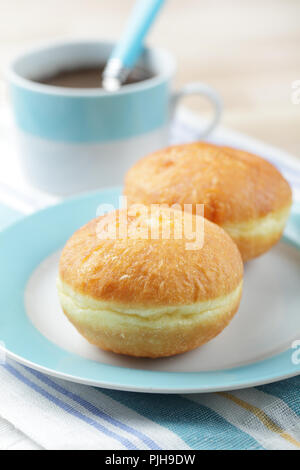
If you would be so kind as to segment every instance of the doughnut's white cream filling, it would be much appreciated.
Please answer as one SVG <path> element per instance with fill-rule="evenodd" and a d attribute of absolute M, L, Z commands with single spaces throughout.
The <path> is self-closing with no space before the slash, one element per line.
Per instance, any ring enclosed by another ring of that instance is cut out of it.
<path fill-rule="evenodd" d="M 155 306 L 146 308 L 142 307 L 136 307 L 128 306 L 114 302 L 100 301 L 88 296 L 76 292 L 58 277 L 57 285 L 60 301 L 62 306 L 66 313 L 79 320 L 82 317 L 96 320 L 97 316 L 110 314 L 127 315 L 134 317 L 139 317 L 145 319 L 155 319 L 160 317 L 173 316 L 187 317 L 193 315 L 210 314 L 218 315 L 231 309 L 238 303 L 242 289 L 242 282 L 229 294 L 210 300 L 199 302 L 189 305 L 167 306 Z"/>
<path fill-rule="evenodd" d="M 228 223 L 221 226 L 232 238 L 246 237 L 244 238 L 259 237 L 265 237 L 269 238 L 273 234 L 278 234 L 282 232 L 284 228 L 290 212 L 290 205 L 276 212 L 271 213 L 266 216 L 259 219 L 249 221 L 245 222 L 235 223 Z"/>

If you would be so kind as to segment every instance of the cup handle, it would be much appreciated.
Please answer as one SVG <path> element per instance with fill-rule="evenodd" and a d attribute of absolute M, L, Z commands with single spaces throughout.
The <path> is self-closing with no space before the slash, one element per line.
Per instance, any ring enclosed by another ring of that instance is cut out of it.
<path fill-rule="evenodd" d="M 204 83 L 200 82 L 193 82 L 185 85 L 179 90 L 173 94 L 171 104 L 171 118 L 173 118 L 176 108 L 179 102 L 183 97 L 191 95 L 199 95 L 204 96 L 210 101 L 213 106 L 214 114 L 211 120 L 203 130 L 199 134 L 200 138 L 206 137 L 217 125 L 219 123 L 222 111 L 222 102 L 220 97 L 216 91 L 212 88 Z"/>

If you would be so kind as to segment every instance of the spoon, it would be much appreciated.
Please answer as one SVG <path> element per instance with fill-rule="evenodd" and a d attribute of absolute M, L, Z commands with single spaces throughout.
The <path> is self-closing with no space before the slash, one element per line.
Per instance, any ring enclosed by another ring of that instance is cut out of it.
<path fill-rule="evenodd" d="M 143 41 L 159 10 L 164 2 L 164 0 L 138 0 L 135 5 L 129 19 L 121 38 L 113 50 L 109 58 L 102 75 L 102 86 L 106 91 L 113 92 L 118 90 L 126 79 L 131 69 L 133 68 L 141 53 L 143 48 Z"/>

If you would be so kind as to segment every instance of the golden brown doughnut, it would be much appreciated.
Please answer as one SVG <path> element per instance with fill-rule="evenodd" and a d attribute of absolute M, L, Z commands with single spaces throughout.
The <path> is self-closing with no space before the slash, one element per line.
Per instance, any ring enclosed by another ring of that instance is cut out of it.
<path fill-rule="evenodd" d="M 195 249 L 187 249 L 196 238 L 191 239 L 184 233 L 181 239 L 176 239 L 174 227 L 180 211 L 159 208 L 158 216 L 150 216 L 143 213 L 122 210 L 94 219 L 74 233 L 65 246 L 60 259 L 58 286 L 59 297 L 64 312 L 81 334 L 91 343 L 103 349 L 133 356 L 148 357 L 170 356 L 193 349 L 210 340 L 222 331 L 238 309 L 242 288 L 243 265 L 239 251 L 228 235 L 218 226 L 199 216 L 187 214 L 187 220 L 195 228 L 198 223 L 204 230 L 203 246 Z M 102 235 L 112 224 L 113 216 L 118 230 L 127 223 L 127 237 L 114 239 L 106 238 Z M 141 238 L 140 227 L 149 229 L 159 226 L 158 239 Z M 162 239 L 163 224 L 170 228 L 171 233 L 168 239 Z"/>
<path fill-rule="evenodd" d="M 172 146 L 145 157 L 136 163 L 129 171 L 126 176 L 124 193 L 128 198 L 128 203 L 141 203 L 145 204 L 160 203 L 165 203 L 171 206 L 175 204 L 192 204 L 193 212 L 196 204 L 204 203 L 204 216 L 225 229 L 237 244 L 245 261 L 260 255 L 272 247 L 280 238 L 289 214 L 292 199 L 290 186 L 280 173 L 272 164 L 257 156 L 243 151 L 227 147 L 221 147 L 201 142 Z"/>

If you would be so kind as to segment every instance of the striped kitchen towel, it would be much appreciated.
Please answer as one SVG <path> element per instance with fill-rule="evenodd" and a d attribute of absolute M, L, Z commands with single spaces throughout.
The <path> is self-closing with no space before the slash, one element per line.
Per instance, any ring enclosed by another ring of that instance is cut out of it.
<path fill-rule="evenodd" d="M 108 390 L 72 383 L 48 376 L 0 356 L 0 449 L 146 449 L 150 450 L 219 449 L 300 449 L 300 376 L 276 383 L 238 391 L 205 394 L 173 395 L 148 394 Z M 20 212 L 30 212 L 55 200 L 42 195 L 17 179 L 16 165 L 13 170 L 0 168 L 0 227 L 4 226 L 19 217 Z M 294 198 L 300 198 L 300 170 L 291 158 L 279 151 L 235 133 L 220 129 L 214 135 L 212 140 L 254 151 L 272 160 L 283 172 L 293 186 Z M 197 140 L 197 127 L 192 118 L 177 119 L 172 129 L 172 142 Z"/>
<path fill-rule="evenodd" d="M 65 449 L 126 449 L 130 450 L 143 449 L 151 450 L 218 449 L 300 449 L 300 401 L 299 397 L 300 376 L 273 384 L 237 391 L 206 394 L 173 395 L 148 394 L 100 389 L 56 379 L 8 360 L 0 368 L 0 448 Z"/>

